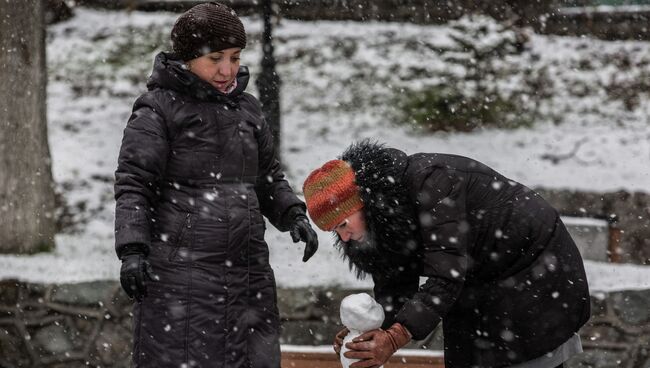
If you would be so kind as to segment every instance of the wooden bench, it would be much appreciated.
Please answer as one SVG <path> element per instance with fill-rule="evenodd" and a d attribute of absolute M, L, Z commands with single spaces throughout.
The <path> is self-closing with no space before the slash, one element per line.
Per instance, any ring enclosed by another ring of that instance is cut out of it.
<path fill-rule="evenodd" d="M 340 360 L 333 350 L 332 346 L 313 346 L 281 345 L 282 357 L 282 362 L 281 366 L 284 368 L 341 368 Z M 402 349 L 392 356 L 388 363 L 383 366 L 386 368 L 444 368 L 443 352 L 436 351 L 409 349 Z"/>

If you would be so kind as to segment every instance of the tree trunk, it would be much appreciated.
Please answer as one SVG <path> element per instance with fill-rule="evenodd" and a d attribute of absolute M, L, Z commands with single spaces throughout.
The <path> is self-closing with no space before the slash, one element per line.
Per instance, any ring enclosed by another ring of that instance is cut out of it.
<path fill-rule="evenodd" d="M 33 253 L 52 249 L 54 245 L 55 222 L 54 213 L 54 193 L 47 133 L 46 110 L 46 73 L 44 13 L 42 0 L 0 0 L 0 253 Z"/>

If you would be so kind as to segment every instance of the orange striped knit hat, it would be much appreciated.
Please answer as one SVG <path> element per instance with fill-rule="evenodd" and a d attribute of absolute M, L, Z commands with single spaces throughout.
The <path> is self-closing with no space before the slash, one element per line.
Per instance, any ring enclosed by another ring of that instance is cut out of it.
<path fill-rule="evenodd" d="M 331 231 L 346 218 L 364 207 L 359 194 L 359 189 L 355 183 L 355 174 L 352 168 L 347 162 L 340 160 L 333 160 L 326 163 L 320 168 L 313 171 L 304 182 L 303 189 L 309 215 L 317 226 L 324 231 Z"/>

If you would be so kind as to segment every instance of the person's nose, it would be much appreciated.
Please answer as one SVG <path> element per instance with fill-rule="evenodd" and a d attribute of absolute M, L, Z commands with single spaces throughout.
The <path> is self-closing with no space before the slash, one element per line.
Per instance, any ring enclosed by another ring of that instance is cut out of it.
<path fill-rule="evenodd" d="M 230 61 L 224 61 L 218 65 L 217 73 L 222 77 L 226 79 L 230 79 L 231 77 L 231 71 L 232 69 Z"/>
<path fill-rule="evenodd" d="M 351 237 L 351 233 L 350 233 L 347 231 L 341 230 L 337 230 L 337 232 L 342 242 L 347 242 L 349 241 Z"/>

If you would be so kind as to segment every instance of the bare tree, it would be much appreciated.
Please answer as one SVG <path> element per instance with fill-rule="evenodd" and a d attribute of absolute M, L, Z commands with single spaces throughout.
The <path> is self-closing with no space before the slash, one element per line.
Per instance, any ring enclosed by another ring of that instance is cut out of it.
<path fill-rule="evenodd" d="M 44 10 L 42 0 L 0 0 L 0 253 L 32 253 L 51 249 L 54 244 L 53 237 L 56 229 L 54 215 L 55 202 L 46 124 L 46 73 Z"/>

